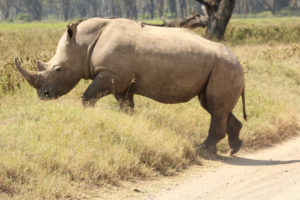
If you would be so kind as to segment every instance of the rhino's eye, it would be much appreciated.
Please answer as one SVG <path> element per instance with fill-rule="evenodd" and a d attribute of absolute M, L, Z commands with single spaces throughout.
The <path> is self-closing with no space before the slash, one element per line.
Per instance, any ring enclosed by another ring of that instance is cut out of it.
<path fill-rule="evenodd" d="M 55 69 L 56 73 L 57 72 L 61 71 L 61 67 L 60 66 L 56 66 Z"/>

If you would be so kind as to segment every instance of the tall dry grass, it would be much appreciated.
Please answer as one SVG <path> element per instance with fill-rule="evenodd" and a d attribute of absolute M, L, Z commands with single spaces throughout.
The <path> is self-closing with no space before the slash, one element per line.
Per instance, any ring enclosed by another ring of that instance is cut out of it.
<path fill-rule="evenodd" d="M 118 104 L 111 96 L 103 98 L 97 103 L 95 108 L 84 109 L 81 103 L 80 97 L 88 85 L 88 81 L 83 81 L 73 90 L 62 98 L 51 101 L 40 101 L 35 92 L 28 84 L 23 82 L 20 75 L 15 71 L 13 64 L 13 57 L 18 56 L 22 58 L 25 65 L 28 69 L 33 69 L 36 59 L 47 60 L 53 55 L 59 37 L 64 28 L 60 26 L 52 29 L 46 26 L 42 28 L 31 27 L 24 28 L 0 29 L 0 41 L 7 41 L 0 45 L 0 166 L 0 199 L 78 199 L 99 197 L 101 188 L 106 184 L 117 185 L 120 180 L 133 180 L 137 178 L 143 178 L 152 177 L 158 174 L 173 174 L 202 159 L 198 147 L 207 135 L 209 120 L 209 115 L 201 108 L 196 98 L 185 104 L 167 105 L 161 104 L 140 96 L 135 97 L 136 109 L 132 116 L 119 111 Z M 300 86 L 300 43 L 270 44 L 230 45 L 233 51 L 242 63 L 246 78 L 246 101 L 249 121 L 245 122 L 241 134 L 244 144 L 244 149 L 255 149 L 269 146 L 294 135 L 299 127 L 297 119 L 300 108 L 299 104 Z M 234 111 L 238 118 L 242 120 L 242 109 L 240 101 Z M 223 140 L 219 145 L 219 150 L 225 153 L 228 149 L 227 141 Z"/>

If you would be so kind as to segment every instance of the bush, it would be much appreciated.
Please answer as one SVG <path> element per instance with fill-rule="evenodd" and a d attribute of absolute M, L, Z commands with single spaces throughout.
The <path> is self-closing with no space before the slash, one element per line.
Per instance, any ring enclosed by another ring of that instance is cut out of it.
<path fill-rule="evenodd" d="M 33 20 L 33 18 L 32 14 L 28 13 L 21 13 L 17 16 L 17 20 L 19 21 L 26 22 L 32 22 Z"/>

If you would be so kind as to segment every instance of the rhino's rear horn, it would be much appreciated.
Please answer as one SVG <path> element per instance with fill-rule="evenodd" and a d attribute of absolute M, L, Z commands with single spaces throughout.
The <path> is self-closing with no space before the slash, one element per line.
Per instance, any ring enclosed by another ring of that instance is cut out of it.
<path fill-rule="evenodd" d="M 15 64 L 17 68 L 17 69 L 24 77 L 28 82 L 29 84 L 35 88 L 38 88 L 39 87 L 36 80 L 37 80 L 37 74 L 36 72 L 32 72 L 24 70 L 21 66 L 19 62 L 18 58 L 15 58 Z"/>
<path fill-rule="evenodd" d="M 46 70 L 46 68 L 45 63 L 41 62 L 43 61 L 37 60 L 37 64 L 36 65 L 38 72 L 40 72 Z"/>

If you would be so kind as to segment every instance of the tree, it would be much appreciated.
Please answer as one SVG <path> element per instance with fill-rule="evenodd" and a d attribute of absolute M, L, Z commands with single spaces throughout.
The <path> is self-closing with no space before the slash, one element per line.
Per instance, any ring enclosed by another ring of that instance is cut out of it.
<path fill-rule="evenodd" d="M 274 0 L 274 3 L 273 3 L 276 10 L 278 10 L 284 7 L 286 7 L 290 5 L 290 0 Z"/>
<path fill-rule="evenodd" d="M 225 31 L 228 23 L 231 17 L 235 4 L 235 0 L 194 0 L 196 1 L 203 4 L 205 7 L 209 18 L 208 19 L 208 24 L 206 32 L 206 37 L 210 39 L 215 38 L 219 39 L 217 40 L 222 40 L 224 37 Z"/>
<path fill-rule="evenodd" d="M 64 19 L 66 22 L 69 18 L 70 16 L 69 12 L 70 14 L 70 0 L 63 0 L 61 1 L 62 5 L 62 13 L 64 17 Z"/>
<path fill-rule="evenodd" d="M 177 18 L 177 4 L 175 0 L 168 0 L 169 7 L 170 11 L 175 18 Z"/>
<path fill-rule="evenodd" d="M 186 9 L 187 7 L 186 0 L 179 0 L 179 4 L 180 16 L 182 19 L 185 15 Z"/>
<path fill-rule="evenodd" d="M 295 7 L 299 6 L 298 5 L 298 4 L 297 0 L 291 0 L 290 2 L 290 6 Z"/>
<path fill-rule="evenodd" d="M 9 10 L 11 6 L 11 1 L 9 0 L 1 0 L 0 2 L 0 6 L 1 10 L 3 13 L 4 18 L 5 20 L 9 18 Z"/>
<path fill-rule="evenodd" d="M 151 19 L 155 18 L 154 17 L 154 11 L 155 7 L 154 4 L 154 0 L 150 0 L 150 11 Z"/>
<path fill-rule="evenodd" d="M 97 0 L 87 0 L 87 1 L 90 5 L 92 9 L 92 16 L 95 17 L 96 17 L 98 13 L 97 10 L 98 12 L 98 7 Z"/>
<path fill-rule="evenodd" d="M 138 17 L 136 4 L 136 0 L 123 0 L 125 11 L 126 17 L 128 18 L 132 18 L 137 19 Z"/>
<path fill-rule="evenodd" d="M 111 15 L 117 17 L 122 17 L 122 14 L 119 0 L 111 0 L 111 5 L 110 3 L 111 8 L 110 6 L 111 11 Z"/>
<path fill-rule="evenodd" d="M 164 12 L 164 1 L 162 0 L 156 0 L 156 3 L 158 11 L 159 17 L 162 17 Z"/>
<path fill-rule="evenodd" d="M 28 12 L 32 14 L 33 19 L 37 20 L 41 20 L 42 18 L 42 8 L 43 10 L 42 0 L 24 0 L 24 2 Z"/>

